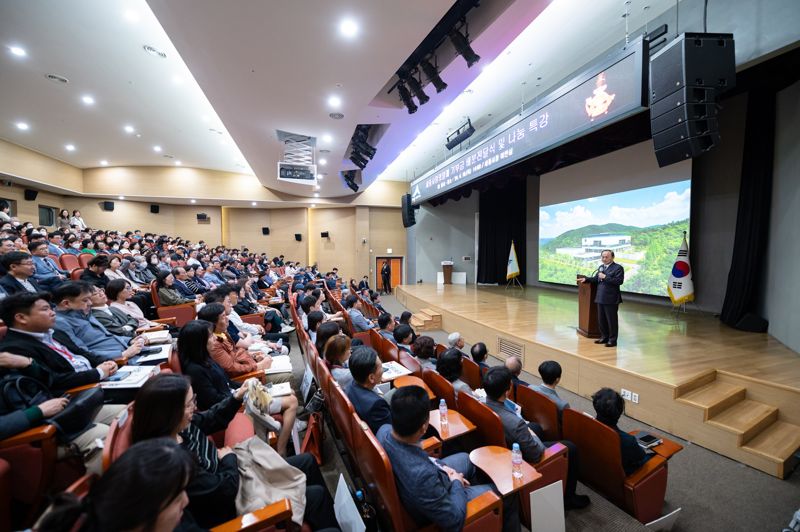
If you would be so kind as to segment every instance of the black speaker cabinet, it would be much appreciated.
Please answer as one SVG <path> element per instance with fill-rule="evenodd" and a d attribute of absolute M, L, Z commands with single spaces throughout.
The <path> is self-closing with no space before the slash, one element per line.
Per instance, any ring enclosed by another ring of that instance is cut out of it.
<path fill-rule="evenodd" d="M 198 222 L 208 220 L 208 215 L 205 213 L 198 213 L 196 216 Z"/>
<path fill-rule="evenodd" d="M 321 238 L 329 238 L 329 232 L 327 231 L 323 231 L 325 232 L 321 232 Z"/>
<path fill-rule="evenodd" d="M 659 166 L 662 167 L 687 159 L 699 156 L 710 150 L 719 143 L 720 138 L 718 132 L 711 133 L 695 137 L 690 137 L 682 141 L 672 144 L 660 149 L 656 149 L 655 153 Z"/>
<path fill-rule="evenodd" d="M 114 205 L 115 205 L 113 201 L 106 201 L 102 202 L 102 209 L 105 211 L 114 211 Z"/>
<path fill-rule="evenodd" d="M 302 241 L 302 234 L 298 234 L 300 233 L 293 235 L 295 236 L 295 240 L 299 242 Z"/>
<path fill-rule="evenodd" d="M 653 135 L 687 121 L 696 120 L 702 120 L 717 117 L 717 105 L 713 104 L 685 104 L 659 116 L 651 119 L 651 132 Z"/>
<path fill-rule="evenodd" d="M 718 124 L 717 119 L 713 118 L 698 120 L 690 120 L 684 121 L 674 126 L 652 135 L 654 147 L 657 150 L 664 148 L 672 144 L 686 140 L 691 137 L 696 137 L 706 135 L 718 135 Z"/>
<path fill-rule="evenodd" d="M 30 189 L 24 189 L 24 199 L 30 201 L 35 201 L 38 195 L 38 191 Z"/>
<path fill-rule="evenodd" d="M 150 212 L 154 214 L 158 214 L 160 211 L 160 206 L 156 204 L 151 204 L 150 207 Z"/>
<path fill-rule="evenodd" d="M 687 86 L 713 87 L 718 95 L 734 87 L 736 78 L 735 67 L 735 52 L 733 34 L 684 33 L 654 55 L 650 60 L 650 105 Z"/>
<path fill-rule="evenodd" d="M 411 227 L 416 224 L 414 208 L 411 201 L 411 194 L 404 194 L 401 199 L 401 210 L 403 225 L 405 229 Z"/>
<path fill-rule="evenodd" d="M 261 228 L 262 232 L 262 235 L 268 235 L 270 234 L 270 230 L 269 227 L 263 227 Z"/>

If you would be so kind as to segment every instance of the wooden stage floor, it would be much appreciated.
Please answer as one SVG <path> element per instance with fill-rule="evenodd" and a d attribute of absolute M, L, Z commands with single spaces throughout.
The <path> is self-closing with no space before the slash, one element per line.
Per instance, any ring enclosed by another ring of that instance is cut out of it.
<path fill-rule="evenodd" d="M 800 390 L 800 356 L 767 334 L 746 333 L 726 326 L 712 316 L 697 313 L 675 314 L 667 307 L 628 302 L 621 304 L 619 315 L 620 330 L 618 347 L 608 348 L 576 333 L 578 310 L 576 293 L 528 287 L 523 291 L 495 287 L 421 284 L 397 286 L 400 302 L 405 295 L 425 302 L 424 309 L 428 307 L 478 323 L 501 334 L 555 349 L 672 385 L 678 385 L 709 369 L 721 370 L 751 378 Z M 471 342 L 478 341 L 468 330 L 460 330 Z M 493 347 L 487 342 L 491 353 Z"/>

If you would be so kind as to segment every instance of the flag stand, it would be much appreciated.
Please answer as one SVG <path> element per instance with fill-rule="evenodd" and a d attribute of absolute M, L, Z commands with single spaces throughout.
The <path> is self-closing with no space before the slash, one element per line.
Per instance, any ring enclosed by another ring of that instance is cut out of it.
<path fill-rule="evenodd" d="M 509 288 L 515 288 L 519 287 L 524 293 L 525 288 L 516 276 L 512 278 L 507 280 L 507 283 L 505 287 L 506 291 Z"/>

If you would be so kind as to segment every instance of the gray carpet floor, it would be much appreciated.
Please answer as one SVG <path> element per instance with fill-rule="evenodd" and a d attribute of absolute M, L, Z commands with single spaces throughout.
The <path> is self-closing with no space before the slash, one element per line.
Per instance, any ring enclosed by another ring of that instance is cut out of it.
<path fill-rule="evenodd" d="M 711 531 L 740 531 L 744 532 L 779 531 L 786 526 L 800 506 L 800 473 L 796 472 L 786 480 L 778 479 L 624 415 L 619 426 L 624 430 L 643 429 L 663 433 L 684 445 L 684 449 L 669 461 L 669 477 L 664 514 L 682 508 L 673 530 L 678 532 Z M 590 531 L 607 532 L 648 530 L 642 524 L 580 483 L 577 491 L 591 496 L 592 504 L 586 509 L 566 512 L 566 527 L 567 531 Z M 335 449 L 330 433 L 326 426 L 324 476 L 333 494 L 340 472 L 345 471 L 344 464 Z M 590 400 L 560 388 L 559 393 L 574 409 L 594 413 Z M 296 377 L 302 378 L 302 364 L 296 338 L 292 336 L 292 354 Z M 383 298 L 384 309 L 397 315 L 405 310 L 392 295 Z M 448 331 L 425 331 L 438 342 L 445 343 Z M 523 372 L 523 379 L 532 383 L 540 383 L 539 377 Z M 500 364 L 499 360 L 490 357 L 489 365 Z"/>

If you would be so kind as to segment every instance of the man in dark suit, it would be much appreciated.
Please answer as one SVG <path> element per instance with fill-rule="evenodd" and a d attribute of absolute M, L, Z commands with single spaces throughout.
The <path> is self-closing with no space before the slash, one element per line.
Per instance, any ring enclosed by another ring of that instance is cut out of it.
<path fill-rule="evenodd" d="M 384 260 L 382 264 L 380 272 L 381 274 L 382 286 L 381 288 L 382 292 L 388 295 L 392 293 L 391 290 L 391 268 L 388 261 Z"/>
<path fill-rule="evenodd" d="M 9 295 L 21 292 L 26 292 L 35 293 L 41 290 L 38 284 L 34 279 L 35 267 L 33 259 L 29 254 L 21 252 L 16 251 L 7 253 L 2 257 L 2 261 L 8 272 L 7 274 L 0 279 L 0 285 Z"/>
<path fill-rule="evenodd" d="M 353 377 L 354 381 L 346 391 L 354 409 L 361 419 L 368 424 L 373 433 L 377 433 L 378 429 L 385 424 L 391 424 L 392 420 L 391 412 L 387 401 L 373 389 L 381 382 L 383 371 L 382 364 L 375 350 L 366 346 L 358 346 L 353 352 L 348 362 L 350 371 Z"/>
<path fill-rule="evenodd" d="M 617 425 L 619 419 L 624 412 L 624 400 L 616 391 L 609 388 L 602 388 L 591 397 L 596 413 L 596 419 L 616 431 L 619 435 L 622 466 L 626 476 L 631 475 L 654 455 L 647 452 L 638 444 L 636 437 L 619 429 Z"/>
<path fill-rule="evenodd" d="M 624 283 L 624 270 L 622 266 L 614 262 L 615 253 L 611 250 L 603 250 L 601 254 L 602 263 L 593 277 L 578 277 L 578 283 L 589 282 L 597 285 L 597 291 L 595 301 L 598 308 L 598 318 L 601 336 L 595 343 L 604 344 L 608 347 L 616 347 L 618 337 L 618 307 L 622 300 L 619 287 Z"/>
<path fill-rule="evenodd" d="M 62 393 L 68 389 L 89 384 L 94 384 L 118 371 L 114 361 L 102 361 L 85 352 L 77 352 L 66 345 L 53 339 L 53 329 L 55 322 L 55 313 L 49 304 L 49 294 L 22 292 L 9 296 L 0 302 L 0 317 L 9 328 L 5 337 L 0 343 L 0 351 L 4 351 L 30 357 L 52 375 L 50 386 L 55 394 Z"/>

